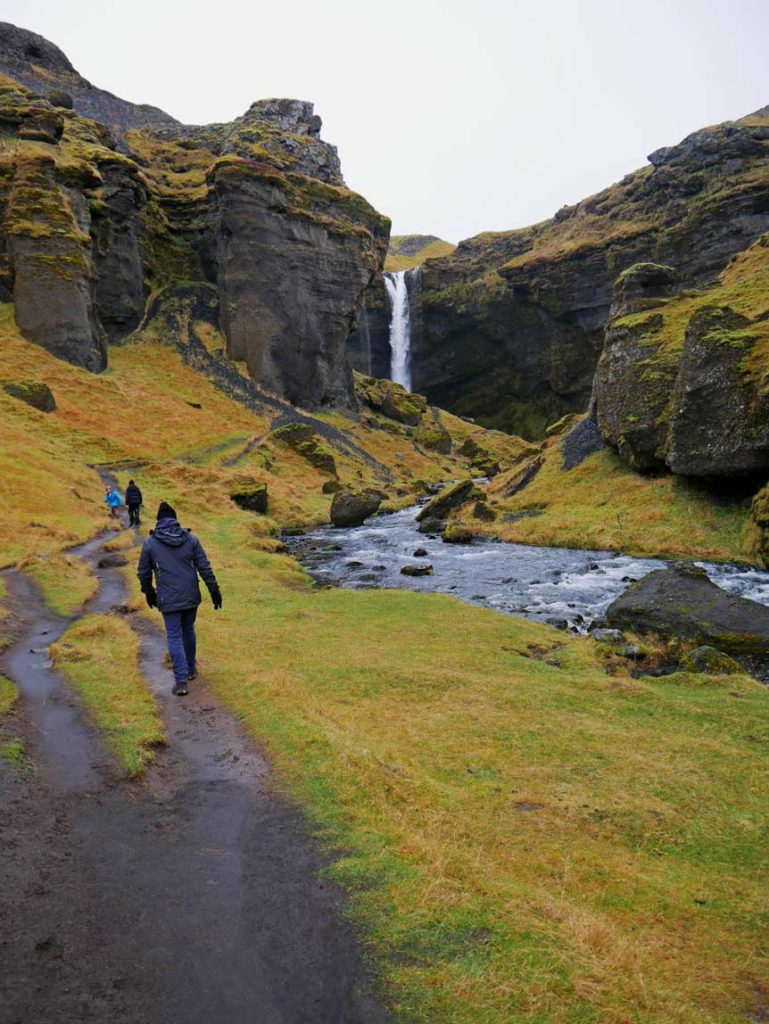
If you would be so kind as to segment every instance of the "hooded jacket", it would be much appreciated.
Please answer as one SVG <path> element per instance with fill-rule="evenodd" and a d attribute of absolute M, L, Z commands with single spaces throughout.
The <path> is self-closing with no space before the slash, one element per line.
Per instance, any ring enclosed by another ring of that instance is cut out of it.
<path fill-rule="evenodd" d="M 141 490 L 139 488 L 134 482 L 128 485 L 125 494 L 125 505 L 141 505 L 143 501 Z"/>
<path fill-rule="evenodd" d="M 116 508 L 122 506 L 123 501 L 119 493 L 114 488 L 105 495 L 105 500 L 110 508 Z"/>
<path fill-rule="evenodd" d="M 162 519 L 143 545 L 139 561 L 137 573 L 142 592 L 152 588 L 152 578 L 154 573 L 158 605 L 160 612 L 174 612 L 195 607 L 200 604 L 201 596 L 198 581 L 199 574 L 210 591 L 218 589 L 217 581 L 205 552 L 198 539 L 187 530 L 183 529 L 175 519 Z"/>

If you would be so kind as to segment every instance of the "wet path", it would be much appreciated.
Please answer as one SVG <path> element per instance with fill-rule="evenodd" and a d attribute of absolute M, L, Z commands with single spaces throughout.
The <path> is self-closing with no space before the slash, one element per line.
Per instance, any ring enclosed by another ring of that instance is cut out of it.
<path fill-rule="evenodd" d="M 341 894 L 321 877 L 323 860 L 298 814 L 271 791 L 269 766 L 234 719 L 196 682 L 192 696 L 183 701 L 170 696 L 172 676 L 163 666 L 164 645 L 161 633 L 132 614 L 125 617 L 141 638 L 141 665 L 162 714 L 168 742 L 142 784 L 121 781 L 84 712 L 47 661 L 47 647 L 71 622 L 50 614 L 33 584 L 22 576 L 8 574 L 16 606 L 24 610 L 24 633 L 4 658 L 3 670 L 17 681 L 23 694 L 21 712 L 38 775 L 11 785 L 0 824 L 12 855 L 3 859 L 2 900 L 7 905 L 1 926 L 0 1024 L 68 1024 L 77 1020 L 147 1024 L 374 1024 L 388 1020 L 380 1006 L 365 994 L 366 979 L 355 937 L 343 919 Z M 119 569 L 96 569 L 101 589 L 87 611 L 119 610 L 125 601 L 125 585 Z M 105 537 L 75 552 L 94 564 Z"/>

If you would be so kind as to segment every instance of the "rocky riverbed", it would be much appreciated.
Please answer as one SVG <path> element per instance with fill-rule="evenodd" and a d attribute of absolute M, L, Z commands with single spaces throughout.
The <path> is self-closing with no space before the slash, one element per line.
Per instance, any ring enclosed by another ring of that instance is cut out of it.
<path fill-rule="evenodd" d="M 324 527 L 288 541 L 292 552 L 318 583 L 353 588 L 406 588 L 426 592 L 451 594 L 465 601 L 581 632 L 602 621 L 607 608 L 633 581 L 667 564 L 664 560 L 635 557 L 614 552 L 519 545 L 478 538 L 465 545 L 444 543 L 439 536 L 419 534 L 416 521 L 419 505 L 392 514 L 369 518 L 361 527 L 345 529 Z M 702 563 L 712 580 L 731 593 L 769 605 L 769 573 L 748 566 Z M 419 575 L 402 573 L 408 566 L 421 570 Z"/>

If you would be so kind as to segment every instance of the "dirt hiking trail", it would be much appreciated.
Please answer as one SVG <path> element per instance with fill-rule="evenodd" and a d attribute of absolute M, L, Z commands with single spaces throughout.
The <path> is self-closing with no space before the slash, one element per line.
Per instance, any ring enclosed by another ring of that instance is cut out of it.
<path fill-rule="evenodd" d="M 335 886 L 321 877 L 324 860 L 298 813 L 271 790 L 269 765 L 232 716 L 206 692 L 204 680 L 196 680 L 187 699 L 171 697 L 172 674 L 163 666 L 164 641 L 160 631 L 129 614 L 124 617 L 141 639 L 141 668 L 156 697 L 166 732 L 166 743 L 140 783 L 122 780 L 84 709 L 48 660 L 48 647 L 73 622 L 53 614 L 28 576 L 7 573 L 12 607 L 23 625 L 18 639 L 4 655 L 1 668 L 22 690 L 15 722 L 35 766 L 35 772 L 0 771 L 0 833 L 3 843 L 0 930 L 0 1024 L 274 1024 L 385 1024 L 390 1018 L 369 992 L 370 983 L 355 936 L 343 917 L 344 899 Z M 92 565 L 101 587 L 84 612 L 124 611 L 127 587 L 119 570 L 95 568 L 108 534 L 73 551 Z"/>

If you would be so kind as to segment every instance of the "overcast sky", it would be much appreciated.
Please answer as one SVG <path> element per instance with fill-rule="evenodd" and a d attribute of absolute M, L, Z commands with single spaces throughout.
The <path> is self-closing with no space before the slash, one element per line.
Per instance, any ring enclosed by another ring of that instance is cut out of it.
<path fill-rule="evenodd" d="M 706 125 L 741 116 L 769 103 L 769 0 L 646 0 L 642 3 L 605 0 L 395 0 L 378 5 L 360 0 L 250 0 L 138 0 L 118 5 L 102 0 L 0 0 L 0 18 L 39 32 L 59 45 L 86 79 L 127 99 L 155 104 L 187 123 L 230 120 L 259 97 L 290 96 L 313 100 L 324 121 L 323 137 L 338 146 L 347 183 L 393 219 L 393 233 L 433 233 L 453 241 L 484 231 L 522 226 L 552 215 L 561 206 L 591 194 L 645 163 L 647 153 Z"/>

